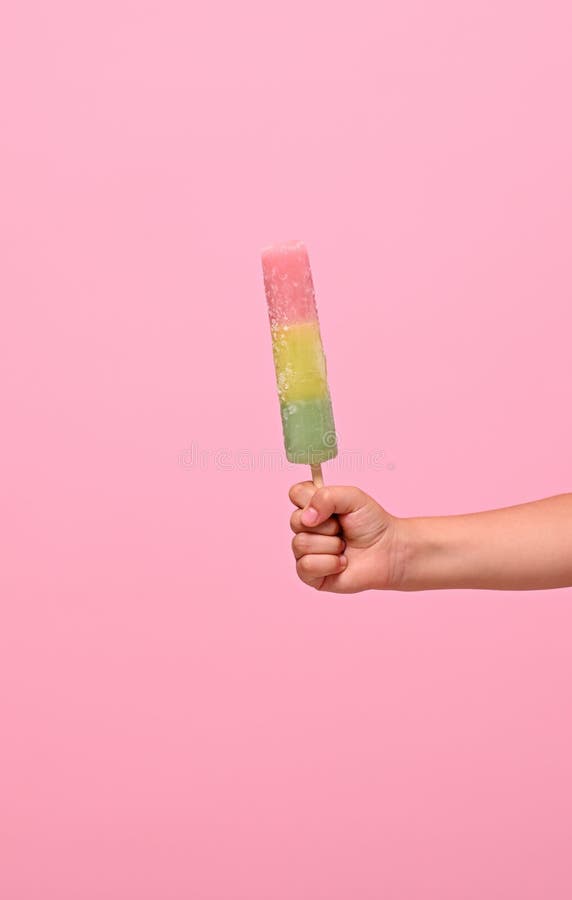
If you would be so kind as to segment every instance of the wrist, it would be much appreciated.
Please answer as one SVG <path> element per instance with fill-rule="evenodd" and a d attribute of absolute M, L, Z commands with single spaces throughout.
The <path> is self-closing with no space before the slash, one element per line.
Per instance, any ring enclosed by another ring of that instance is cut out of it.
<path fill-rule="evenodd" d="M 461 535 L 450 527 L 451 523 L 447 517 L 435 517 L 417 518 L 399 518 L 396 523 L 396 538 L 393 589 L 403 591 L 416 591 L 440 589 L 463 586 L 465 551 L 462 546 Z"/>
<path fill-rule="evenodd" d="M 371 588 L 381 590 L 410 591 L 425 589 L 421 586 L 422 572 L 426 565 L 426 558 L 430 553 L 430 540 L 425 528 L 420 526 L 421 520 L 390 516 L 383 537 L 378 546 L 379 553 L 377 556 Z"/>

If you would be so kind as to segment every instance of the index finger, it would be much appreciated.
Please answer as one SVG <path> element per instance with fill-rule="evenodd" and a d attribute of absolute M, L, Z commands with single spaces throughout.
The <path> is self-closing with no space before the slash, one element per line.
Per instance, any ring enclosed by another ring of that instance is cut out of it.
<path fill-rule="evenodd" d="M 299 508 L 302 509 L 308 504 L 317 489 L 312 481 L 305 481 L 293 485 L 289 491 L 289 497 L 292 503 Z"/>

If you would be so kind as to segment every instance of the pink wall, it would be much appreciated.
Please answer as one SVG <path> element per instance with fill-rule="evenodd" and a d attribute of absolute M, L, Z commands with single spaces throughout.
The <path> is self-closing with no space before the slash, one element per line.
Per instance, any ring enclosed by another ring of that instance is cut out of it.
<path fill-rule="evenodd" d="M 24 1 L 5 5 L 1 33 L 0 219 L 3 460 L 0 635 L 0 895 L 7 900 L 564 900 L 572 897 L 572 592 L 320 595 L 297 583 L 290 554 L 288 485 L 307 473 L 261 462 L 261 451 L 282 446 L 258 249 L 270 241 L 300 236 L 310 247 L 341 447 L 361 452 L 356 468 L 327 466 L 328 481 L 355 481 L 399 515 L 458 512 L 517 502 L 572 489 L 570 389 L 572 170 L 570 3 L 508 0 L 250 3 Z"/>

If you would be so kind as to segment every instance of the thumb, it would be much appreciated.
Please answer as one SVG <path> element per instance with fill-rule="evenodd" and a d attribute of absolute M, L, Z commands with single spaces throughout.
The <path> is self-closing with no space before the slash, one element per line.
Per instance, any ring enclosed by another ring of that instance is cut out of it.
<path fill-rule="evenodd" d="M 367 495 L 357 487 L 349 486 L 328 486 L 319 489 L 313 494 L 308 506 L 303 510 L 301 518 L 302 524 L 308 527 L 317 526 L 334 514 L 344 515 L 355 511 L 365 506 L 369 499 Z"/>

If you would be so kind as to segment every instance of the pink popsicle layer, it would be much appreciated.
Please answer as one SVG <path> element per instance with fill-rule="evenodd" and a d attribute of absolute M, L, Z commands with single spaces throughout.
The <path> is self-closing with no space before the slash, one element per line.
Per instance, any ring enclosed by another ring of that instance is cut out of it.
<path fill-rule="evenodd" d="M 312 278 L 307 250 L 302 241 L 288 241 L 265 248 L 262 252 L 263 275 L 271 325 L 274 328 L 285 325 L 317 321 L 317 313 Z"/>

